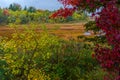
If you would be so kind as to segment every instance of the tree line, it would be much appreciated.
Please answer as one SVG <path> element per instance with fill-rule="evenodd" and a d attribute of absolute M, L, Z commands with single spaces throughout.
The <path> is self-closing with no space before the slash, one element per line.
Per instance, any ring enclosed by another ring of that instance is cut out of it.
<path fill-rule="evenodd" d="M 38 23 L 62 23 L 69 22 L 74 21 L 72 22 L 84 21 L 88 20 L 88 17 L 86 13 L 84 12 L 83 12 L 80 14 L 77 12 L 72 15 L 73 16 L 69 16 L 66 18 L 61 17 L 54 19 L 53 20 L 50 16 L 56 11 L 52 11 L 46 10 L 36 9 L 36 8 L 32 6 L 28 7 L 26 5 L 23 9 L 22 6 L 20 4 L 14 3 L 12 4 L 10 4 L 8 8 L 0 8 L 0 24 L 7 24 L 11 23 L 20 24 L 25 24 L 33 22 Z"/>

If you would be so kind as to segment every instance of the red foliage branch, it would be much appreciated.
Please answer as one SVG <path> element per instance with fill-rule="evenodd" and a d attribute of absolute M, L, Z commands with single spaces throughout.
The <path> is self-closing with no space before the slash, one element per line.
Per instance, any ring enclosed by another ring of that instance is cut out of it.
<path fill-rule="evenodd" d="M 75 10 L 75 8 L 63 8 L 65 9 L 60 9 L 56 12 L 51 15 L 53 16 L 50 16 L 51 18 L 62 17 L 66 18 L 67 16 L 71 16 Z"/>
<path fill-rule="evenodd" d="M 106 34 L 106 38 L 108 42 L 109 48 L 106 47 L 96 46 L 95 51 L 95 57 L 97 60 L 105 70 L 115 72 L 113 73 L 118 73 L 116 77 L 115 76 L 114 80 L 120 80 L 120 9 L 119 4 L 120 6 L 119 2 L 120 2 L 119 0 L 58 0 L 59 2 L 63 4 L 65 9 L 61 9 L 54 13 L 52 16 L 53 17 L 61 16 L 66 17 L 72 15 L 72 14 L 75 10 L 79 10 L 79 9 L 95 12 L 95 10 L 101 8 L 101 12 L 100 12 L 96 14 L 100 16 L 97 19 L 96 17 L 96 22 L 97 26 L 101 28 Z M 109 78 L 105 78 L 105 80 L 110 80 Z M 73 8 L 68 8 L 71 7 Z"/>

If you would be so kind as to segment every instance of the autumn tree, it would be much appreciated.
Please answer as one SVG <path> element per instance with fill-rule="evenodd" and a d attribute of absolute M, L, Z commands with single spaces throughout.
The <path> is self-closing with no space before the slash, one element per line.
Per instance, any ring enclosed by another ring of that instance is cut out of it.
<path fill-rule="evenodd" d="M 102 30 L 105 34 L 105 37 L 107 41 L 107 45 L 104 46 L 102 45 L 97 44 L 95 50 L 95 55 L 94 55 L 96 59 L 101 65 L 106 72 L 107 70 L 109 74 L 108 76 L 105 77 L 105 80 L 120 80 L 120 0 L 57 0 L 64 5 L 64 8 L 59 10 L 52 15 L 51 17 L 55 18 L 56 17 L 61 16 L 66 18 L 67 17 L 72 15 L 75 11 L 79 11 L 81 10 L 89 12 L 92 12 L 92 16 L 96 16 L 95 18 L 95 22 L 96 26 Z M 109 75 L 111 75 L 112 72 L 113 76 L 112 79 Z M 98 9 L 99 11 L 99 12 L 97 11 Z"/>

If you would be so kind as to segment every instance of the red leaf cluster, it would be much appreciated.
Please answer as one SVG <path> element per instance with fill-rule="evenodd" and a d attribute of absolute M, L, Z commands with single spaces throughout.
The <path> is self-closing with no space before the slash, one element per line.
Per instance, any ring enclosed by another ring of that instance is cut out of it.
<path fill-rule="evenodd" d="M 4 9 L 3 12 L 4 15 L 8 16 L 9 15 L 9 11 L 6 9 Z"/>
<path fill-rule="evenodd" d="M 75 10 L 75 8 L 66 8 L 62 9 L 63 8 L 60 9 L 56 12 L 52 14 L 53 15 L 49 17 L 51 18 L 64 17 L 65 18 L 72 15 Z"/>
<path fill-rule="evenodd" d="M 106 5 L 99 14 L 100 16 L 100 17 L 96 19 L 96 22 L 97 26 L 101 28 L 106 34 L 106 38 L 108 42 L 108 43 L 111 47 L 111 49 L 109 48 L 104 48 L 98 47 L 95 49 L 96 55 L 96 59 L 100 62 L 101 66 L 109 71 L 112 71 L 119 74 L 117 75 L 120 76 L 119 72 L 120 74 L 120 13 L 119 9 L 116 4 L 115 0 L 112 1 L 108 2 Z M 116 80 L 120 80 L 120 78 L 118 79 L 114 79 Z"/>

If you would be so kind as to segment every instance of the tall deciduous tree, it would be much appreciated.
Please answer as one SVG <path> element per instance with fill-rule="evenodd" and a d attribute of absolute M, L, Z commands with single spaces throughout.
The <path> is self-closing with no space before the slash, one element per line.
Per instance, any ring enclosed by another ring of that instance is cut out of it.
<path fill-rule="evenodd" d="M 20 4 L 14 3 L 12 4 L 10 4 L 9 9 L 13 10 L 14 11 L 21 10 L 22 8 Z"/>
<path fill-rule="evenodd" d="M 28 12 L 36 12 L 36 8 L 31 6 L 28 8 Z"/>

